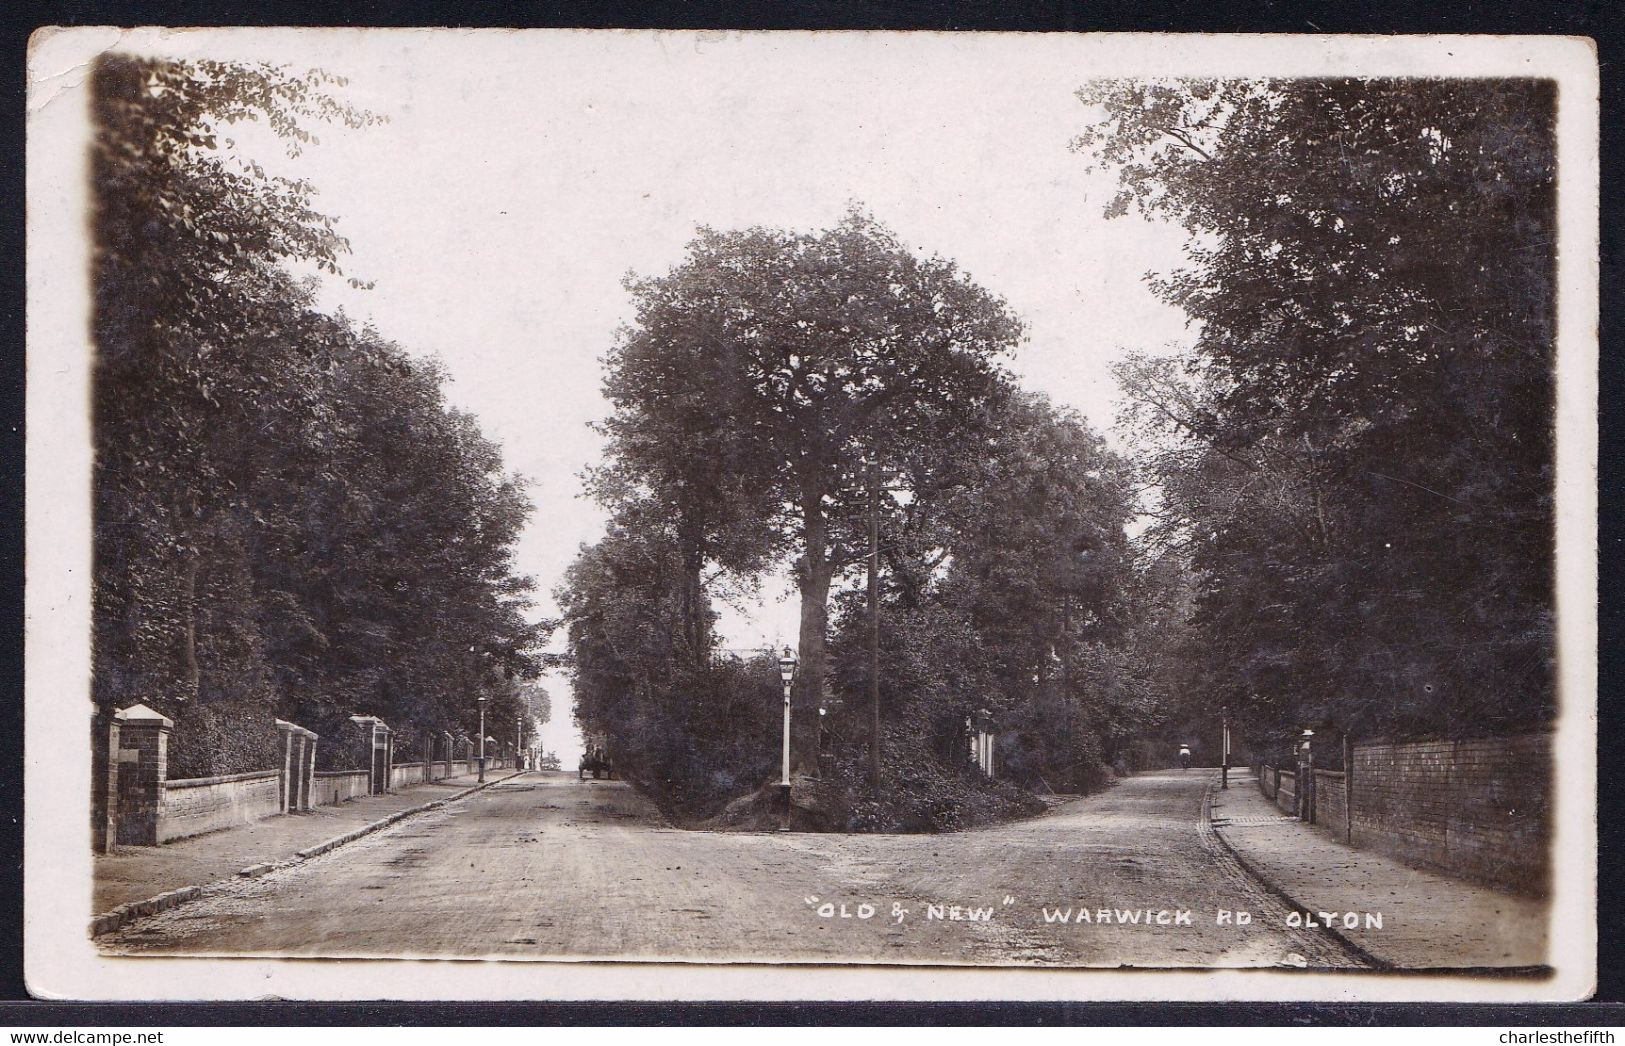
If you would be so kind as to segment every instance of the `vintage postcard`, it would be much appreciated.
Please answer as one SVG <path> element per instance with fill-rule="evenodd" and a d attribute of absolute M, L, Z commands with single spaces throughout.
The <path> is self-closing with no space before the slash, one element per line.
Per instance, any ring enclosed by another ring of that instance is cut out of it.
<path fill-rule="evenodd" d="M 1562 999 L 1586 997 L 1595 977 L 1597 64 L 1588 40 L 1552 38 L 81 28 L 37 32 L 29 58 L 27 981 L 58 998 Z"/>

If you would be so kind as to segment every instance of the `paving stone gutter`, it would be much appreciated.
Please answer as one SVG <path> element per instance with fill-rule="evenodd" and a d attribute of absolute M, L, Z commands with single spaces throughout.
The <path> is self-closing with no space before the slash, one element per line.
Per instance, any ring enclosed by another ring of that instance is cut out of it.
<path fill-rule="evenodd" d="M 517 777 L 530 771 L 518 771 L 471 787 L 451 795 L 400 811 L 310 847 L 298 851 L 291 857 L 279 861 L 256 864 L 242 869 L 233 877 L 204 884 L 184 886 L 144 899 L 125 903 L 92 918 L 90 926 L 90 935 L 93 939 L 121 928 L 138 919 L 169 910 L 200 897 L 209 889 L 234 881 L 238 877 L 253 878 L 306 861 L 380 830 L 408 817 L 439 808 L 497 784 Z"/>
<path fill-rule="evenodd" d="M 1201 812 L 1202 821 L 1212 830 L 1213 836 L 1248 874 L 1267 892 L 1297 911 L 1309 910 L 1310 906 L 1295 897 L 1273 877 L 1267 874 L 1226 837 L 1224 822 L 1216 823 L 1212 819 L 1211 804 L 1219 785 L 1219 780 L 1216 776 L 1204 795 Z M 1392 964 L 1372 954 L 1339 929 L 1326 924 L 1322 929 L 1352 956 L 1372 969 L 1378 970 L 1393 969 Z"/>

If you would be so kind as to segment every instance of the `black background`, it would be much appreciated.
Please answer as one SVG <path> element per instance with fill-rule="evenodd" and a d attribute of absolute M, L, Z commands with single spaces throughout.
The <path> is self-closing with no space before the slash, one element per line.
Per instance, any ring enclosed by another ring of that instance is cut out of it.
<path fill-rule="evenodd" d="M 1625 349 L 1620 340 L 1621 147 L 1625 6 L 1610 0 L 1566 2 L 1460 0 L 1433 5 L 1412 0 L 1340 0 L 1296 3 L 988 0 L 984 2 L 838 2 L 834 0 L 648 0 L 644 2 L 426 3 L 257 2 L 21 3 L 0 15 L 0 349 L 0 790 L 0 1027 L 178 1026 L 227 1024 L 520 1026 L 533 1024 L 728 1025 L 752 1024 L 1457 1025 L 1625 1025 L 1625 862 L 1619 765 L 1625 748 L 1625 717 L 1613 707 L 1625 686 L 1625 613 L 1621 603 L 1625 468 Z M 1599 957 L 1597 994 L 1589 1004 L 1515 1006 L 1380 1004 L 959 1004 L 723 1003 L 461 1004 L 429 1003 L 79 1004 L 29 1000 L 22 972 L 23 655 L 24 137 L 25 59 L 28 34 L 41 25 L 409 25 L 599 27 L 694 29 L 867 29 L 1055 32 L 1122 31 L 1408 34 L 1463 33 L 1589 35 L 1598 45 L 1602 86 L 1600 509 Z"/>

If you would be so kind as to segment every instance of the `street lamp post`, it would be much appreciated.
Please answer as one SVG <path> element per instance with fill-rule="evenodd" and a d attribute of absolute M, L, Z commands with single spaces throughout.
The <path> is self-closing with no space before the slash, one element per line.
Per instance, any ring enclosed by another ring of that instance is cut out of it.
<path fill-rule="evenodd" d="M 485 783 L 486 762 L 485 745 L 486 732 L 485 727 L 485 706 L 487 698 L 484 694 L 479 694 L 476 699 L 479 715 L 479 733 L 480 737 L 478 759 L 478 783 Z"/>
<path fill-rule="evenodd" d="M 790 735 L 792 686 L 798 662 L 790 648 L 786 646 L 779 660 L 780 674 L 783 687 L 781 788 L 787 788 L 791 785 L 790 772 Z"/>
<path fill-rule="evenodd" d="M 1221 708 L 1221 789 L 1228 789 L 1228 771 L 1230 767 L 1230 734 L 1228 718 L 1228 708 Z"/>
<path fill-rule="evenodd" d="M 790 763 L 790 740 L 792 687 L 797 665 L 797 659 L 789 646 L 785 646 L 779 661 L 780 674 L 783 687 L 781 765 L 781 779 L 779 787 L 783 818 L 779 829 L 786 832 L 789 828 L 789 819 L 791 792 Z"/>

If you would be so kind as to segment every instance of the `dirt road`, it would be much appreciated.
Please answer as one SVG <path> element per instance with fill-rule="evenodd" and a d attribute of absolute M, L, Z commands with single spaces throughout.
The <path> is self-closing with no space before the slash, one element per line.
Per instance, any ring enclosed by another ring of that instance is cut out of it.
<path fill-rule="evenodd" d="M 284 871 L 241 882 L 97 940 L 106 949 L 131 953 L 335 956 L 490 956 L 520 958 L 781 961 L 1112 966 L 1356 966 L 1331 938 L 1286 926 L 1286 909 L 1255 886 L 1205 828 L 1200 814 L 1211 771 L 1139 775 L 1098 796 L 1070 802 L 1037 819 L 989 829 L 936 836 L 859 836 L 690 832 L 667 827 L 649 804 L 621 782 L 577 781 L 574 774 L 527 774 Z M 1221 923 L 1221 912 L 1247 912 L 1250 924 Z"/>

